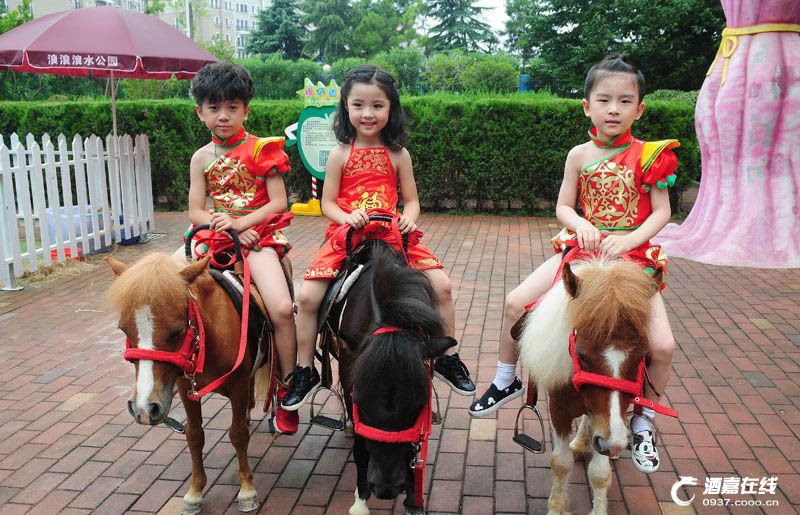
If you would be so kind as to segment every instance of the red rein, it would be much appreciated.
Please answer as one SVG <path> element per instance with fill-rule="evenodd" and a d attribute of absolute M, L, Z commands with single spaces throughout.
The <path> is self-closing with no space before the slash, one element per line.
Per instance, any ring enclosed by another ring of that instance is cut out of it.
<path fill-rule="evenodd" d="M 585 383 L 611 390 L 627 393 L 631 395 L 630 403 L 651 409 L 662 414 L 677 418 L 678 414 L 677 410 L 667 407 L 643 397 L 643 392 L 645 377 L 645 362 L 644 357 L 638 366 L 637 377 L 635 381 L 630 381 L 589 372 L 582 369 L 576 350 L 576 332 L 572 331 L 570 335 L 569 350 L 573 365 L 574 373 L 572 381 L 577 392 Z"/>

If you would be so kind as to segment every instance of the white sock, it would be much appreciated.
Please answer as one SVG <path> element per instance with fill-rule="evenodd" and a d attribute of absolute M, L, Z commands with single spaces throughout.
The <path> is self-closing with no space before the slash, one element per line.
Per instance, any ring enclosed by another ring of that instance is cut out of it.
<path fill-rule="evenodd" d="M 634 434 L 647 430 L 652 430 L 652 426 L 655 415 L 655 411 L 649 408 L 642 407 L 642 415 L 634 415 L 631 422 L 631 429 Z"/>
<path fill-rule="evenodd" d="M 503 390 L 512 384 L 516 376 L 515 372 L 516 368 L 516 364 L 507 364 L 498 362 L 496 370 L 496 376 L 492 382 L 498 390 Z"/>

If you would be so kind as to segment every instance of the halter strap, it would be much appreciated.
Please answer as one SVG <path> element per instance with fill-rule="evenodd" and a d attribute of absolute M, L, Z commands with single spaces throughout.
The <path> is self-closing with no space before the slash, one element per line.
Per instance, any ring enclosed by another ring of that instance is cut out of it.
<path fill-rule="evenodd" d="M 382 326 L 374 331 L 372 334 L 375 336 L 383 334 L 396 332 L 401 331 L 401 328 L 400 328 L 396 326 Z"/>
<path fill-rule="evenodd" d="M 629 402 L 634 404 L 652 409 L 657 412 L 676 418 L 678 414 L 677 410 L 662 405 L 656 402 L 643 397 L 643 392 L 646 366 L 644 356 L 638 366 L 636 380 L 632 381 L 589 372 L 582 369 L 576 349 L 576 331 L 570 332 L 569 351 L 574 371 L 572 382 L 577 392 L 585 384 L 589 384 L 603 388 L 629 394 L 632 396 Z"/>
<path fill-rule="evenodd" d="M 130 338 L 126 338 L 126 349 L 122 357 L 130 363 L 141 359 L 172 363 L 186 373 L 202 373 L 204 367 L 205 353 L 205 333 L 203 323 L 196 304 L 190 297 L 188 307 L 188 325 L 185 337 L 180 348 L 176 351 L 165 351 L 153 349 L 144 349 L 132 347 Z"/>

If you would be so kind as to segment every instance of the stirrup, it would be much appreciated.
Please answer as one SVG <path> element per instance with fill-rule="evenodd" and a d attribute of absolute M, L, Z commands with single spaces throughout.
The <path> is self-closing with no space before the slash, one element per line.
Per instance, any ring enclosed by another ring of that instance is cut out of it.
<path fill-rule="evenodd" d="M 546 450 L 546 446 L 543 417 L 536 406 L 525 403 L 519 408 L 515 421 L 513 441 L 535 454 L 543 454 Z M 520 432 L 520 423 L 523 413 L 526 408 L 532 410 L 536 415 L 539 421 L 542 436 L 542 440 L 539 441 L 528 435 Z"/>
<path fill-rule="evenodd" d="M 347 418 L 347 414 L 343 397 L 339 392 L 337 388 L 333 387 L 327 388 L 320 386 L 310 400 L 310 422 L 332 430 L 341 431 L 345 429 Z M 341 410 L 341 414 L 338 420 L 321 414 L 315 416 L 315 406 L 314 401 L 317 395 L 324 390 L 329 391 L 333 393 L 339 402 Z"/>

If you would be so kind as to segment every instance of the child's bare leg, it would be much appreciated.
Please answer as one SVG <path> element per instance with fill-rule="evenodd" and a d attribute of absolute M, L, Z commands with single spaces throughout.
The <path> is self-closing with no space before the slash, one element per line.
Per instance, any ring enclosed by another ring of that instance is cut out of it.
<path fill-rule="evenodd" d="M 445 336 L 453 337 L 455 333 L 455 314 L 454 303 L 452 295 L 452 284 L 446 272 L 442 269 L 432 269 L 423 271 L 431 281 L 436 297 L 437 307 L 445 323 Z M 447 355 L 452 355 L 458 351 L 454 346 L 447 350 Z"/>
<path fill-rule="evenodd" d="M 656 293 L 652 301 L 652 315 L 649 332 L 650 346 L 649 350 L 651 361 L 648 370 L 652 386 L 645 382 L 644 395 L 655 402 L 664 391 L 670 373 L 672 360 L 676 346 L 667 316 L 665 304 L 661 295 Z M 631 432 L 633 433 L 632 458 L 635 466 L 642 472 L 651 473 L 659 469 L 660 462 L 659 453 L 655 446 L 654 411 L 648 408 L 642 408 L 642 415 L 634 415 L 631 421 Z"/>
<path fill-rule="evenodd" d="M 279 368 L 278 376 L 283 380 L 294 371 L 297 350 L 292 300 L 283 270 L 276 252 L 269 247 L 256 252 L 250 252 L 247 257 L 251 272 L 252 279 L 262 296 L 270 319 L 273 325 Z M 279 383 L 277 391 L 278 401 L 270 422 L 271 428 L 280 433 L 293 434 L 298 430 L 299 416 L 296 412 L 291 412 L 281 409 L 281 402 L 287 391 L 287 387 Z"/>
<path fill-rule="evenodd" d="M 522 384 L 516 375 L 516 365 L 518 358 L 518 352 L 516 342 L 511 335 L 511 329 L 524 311 L 525 306 L 546 293 L 552 285 L 562 257 L 559 253 L 544 262 L 519 285 L 506 296 L 504 307 L 499 346 L 499 359 L 495 377 L 486 392 L 470 406 L 469 411 L 472 416 L 480 417 L 488 415 L 498 410 L 501 406 L 522 394 Z"/>
<path fill-rule="evenodd" d="M 297 410 L 307 402 L 320 385 L 320 377 L 314 366 L 314 354 L 318 332 L 318 312 L 322 301 L 329 285 L 331 280 L 314 279 L 316 280 L 305 280 L 298 295 L 298 311 L 296 319 L 297 342 L 298 350 L 298 366 L 294 374 L 291 387 L 283 401 L 283 408 L 291 410 Z"/>
<path fill-rule="evenodd" d="M 457 393 L 464 395 L 472 395 L 475 391 L 475 386 L 469 375 L 469 371 L 460 359 L 456 345 L 448 349 L 445 355 L 436 360 L 435 367 L 435 375 L 446 383 Z M 452 284 L 444 269 L 431 269 L 423 271 L 430 280 L 436 296 L 437 306 L 445 324 L 445 336 L 454 337 L 455 331 L 455 312 L 452 291 Z"/>
<path fill-rule="evenodd" d="M 283 271 L 277 255 L 273 249 L 267 248 L 257 252 L 250 252 L 247 258 L 250 265 L 252 278 L 264 300 L 269 317 L 273 325 L 282 379 L 294 370 L 296 360 L 297 348 L 292 301 Z"/>

